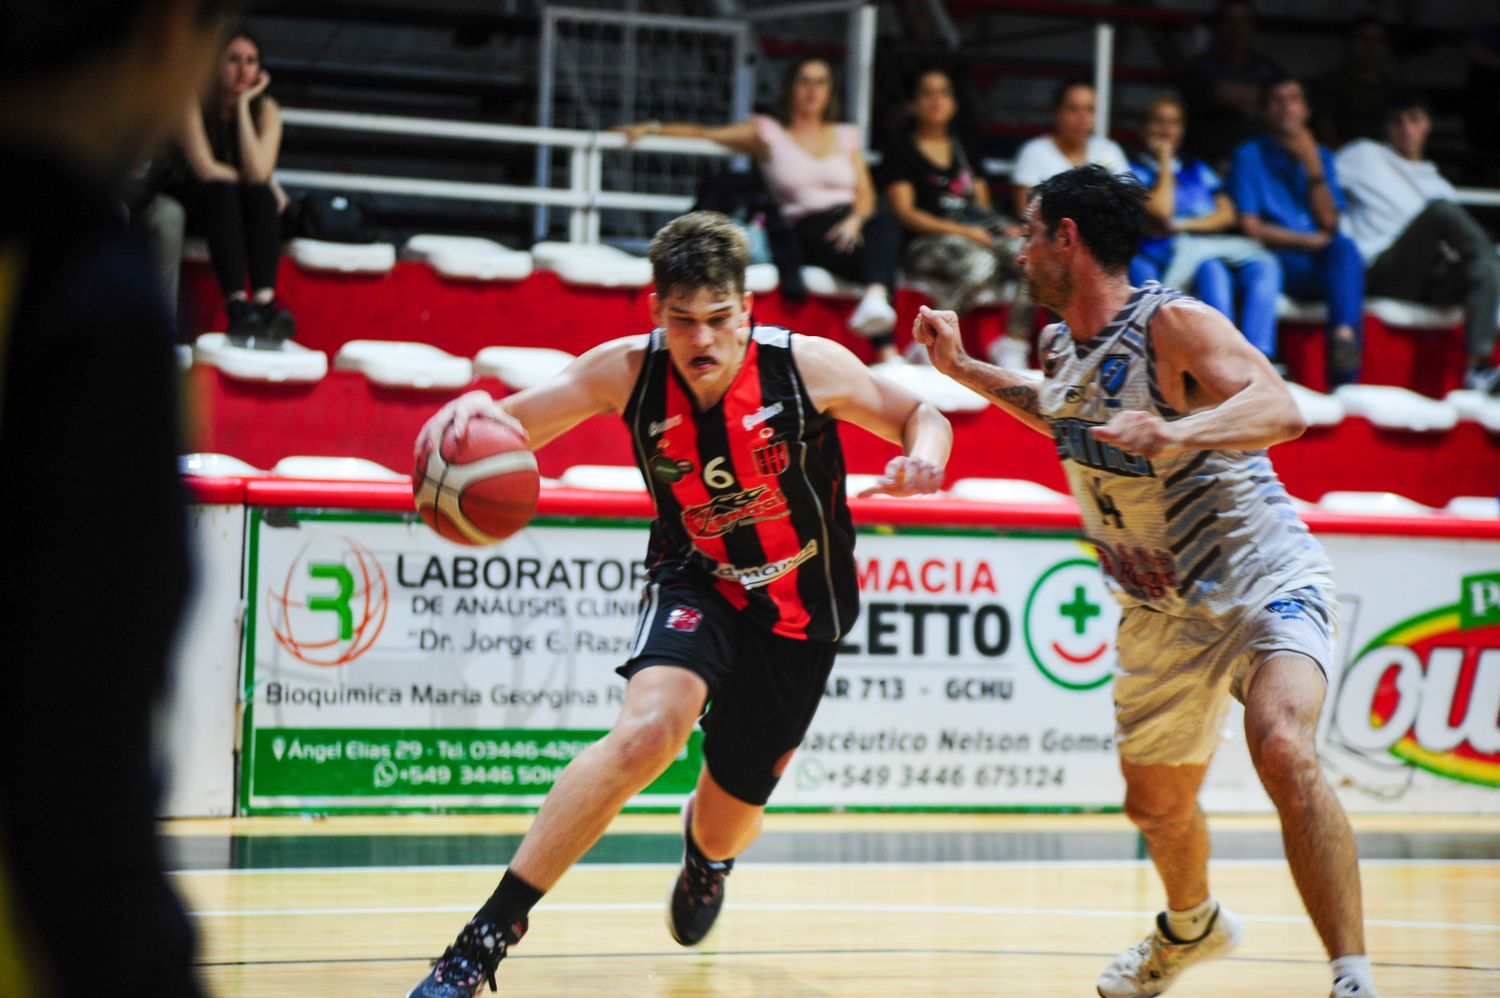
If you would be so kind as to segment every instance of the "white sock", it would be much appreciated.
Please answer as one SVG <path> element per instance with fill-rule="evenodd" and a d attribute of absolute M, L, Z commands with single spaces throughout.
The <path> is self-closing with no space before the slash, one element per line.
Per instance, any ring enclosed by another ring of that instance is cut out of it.
<path fill-rule="evenodd" d="M 1335 983 L 1341 978 L 1351 978 L 1362 985 L 1373 987 L 1372 970 L 1369 958 L 1364 954 L 1358 954 L 1339 957 L 1331 961 L 1330 966 Z"/>
<path fill-rule="evenodd" d="M 1166 912 L 1168 929 L 1172 936 L 1183 942 L 1193 942 L 1203 937 L 1208 931 L 1212 917 L 1217 912 L 1219 905 L 1211 895 L 1194 908 L 1180 911 L 1168 908 Z"/>

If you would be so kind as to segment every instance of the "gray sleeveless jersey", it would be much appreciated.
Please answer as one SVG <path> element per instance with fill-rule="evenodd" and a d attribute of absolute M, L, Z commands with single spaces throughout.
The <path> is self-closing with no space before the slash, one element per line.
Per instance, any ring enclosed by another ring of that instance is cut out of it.
<path fill-rule="evenodd" d="M 1172 421 L 1182 415 L 1167 405 L 1158 387 L 1149 327 L 1158 306 L 1185 295 L 1152 282 L 1137 290 L 1113 321 L 1088 342 L 1075 342 L 1065 323 L 1048 330 L 1039 346 L 1046 378 L 1039 392 L 1040 413 L 1048 420 L 1090 540 L 1097 548 L 1106 579 L 1120 603 L 1191 618 L 1237 617 L 1282 590 L 1331 580 L 1331 567 L 1322 549 L 1299 518 L 1264 451 L 1192 451 L 1151 461 L 1094 439 L 1088 428 L 1106 423 L 1117 412 L 1141 409 Z"/>

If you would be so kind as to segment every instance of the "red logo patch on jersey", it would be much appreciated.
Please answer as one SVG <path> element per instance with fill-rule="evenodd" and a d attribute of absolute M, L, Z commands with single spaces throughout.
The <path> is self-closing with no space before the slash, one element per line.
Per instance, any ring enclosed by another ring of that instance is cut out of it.
<path fill-rule="evenodd" d="M 752 458 L 759 473 L 763 476 L 776 476 L 787 470 L 790 464 L 788 446 L 786 440 L 776 440 L 766 446 L 752 451 Z"/>
<path fill-rule="evenodd" d="M 703 617 L 702 611 L 696 608 L 683 606 L 678 606 L 671 609 L 666 618 L 665 624 L 667 628 L 689 633 L 694 632 L 698 629 Z"/>

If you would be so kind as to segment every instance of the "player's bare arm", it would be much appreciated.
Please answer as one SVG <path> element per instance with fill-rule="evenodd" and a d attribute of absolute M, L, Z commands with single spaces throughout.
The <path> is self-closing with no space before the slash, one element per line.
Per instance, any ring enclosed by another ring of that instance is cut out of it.
<path fill-rule="evenodd" d="M 472 391 L 446 404 L 425 423 L 417 438 L 415 451 L 437 446 L 450 424 L 461 439 L 472 419 L 487 419 L 499 422 L 519 431 L 535 451 L 593 415 L 623 412 L 640 370 L 649 337 L 641 335 L 615 339 L 589 350 L 548 381 L 497 401 L 484 391 Z"/>
<path fill-rule="evenodd" d="M 945 416 L 898 384 L 872 373 L 866 365 L 840 344 L 824 338 L 794 335 L 793 354 L 811 397 L 822 412 L 860 427 L 903 448 L 903 454 L 890 460 L 879 483 L 859 494 L 908 495 L 932 493 L 941 488 L 944 467 L 951 451 L 952 428 Z"/>
<path fill-rule="evenodd" d="M 1037 383 L 1005 369 L 980 361 L 968 355 L 963 348 L 958 318 L 955 312 L 937 310 L 922 306 L 913 326 L 914 338 L 927 348 L 934 367 L 945 375 L 981 394 L 1036 431 L 1050 435 L 1051 429 L 1040 414 Z"/>
<path fill-rule="evenodd" d="M 1153 414 L 1138 411 L 1121 413 L 1093 432 L 1097 438 L 1150 458 L 1195 450 L 1257 450 L 1300 436 L 1306 425 L 1288 388 L 1266 359 L 1222 314 L 1199 301 L 1177 300 L 1161 306 L 1150 327 L 1156 356 L 1159 384 L 1168 405 L 1190 415 L 1168 422 Z"/>

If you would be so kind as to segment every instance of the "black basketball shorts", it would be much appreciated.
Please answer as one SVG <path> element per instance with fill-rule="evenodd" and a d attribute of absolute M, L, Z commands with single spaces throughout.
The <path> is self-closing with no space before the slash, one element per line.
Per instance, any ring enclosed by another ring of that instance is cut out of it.
<path fill-rule="evenodd" d="M 716 782 L 734 797 L 754 805 L 765 805 L 778 780 L 781 758 L 800 744 L 821 700 L 838 646 L 834 643 L 792 639 L 773 634 L 762 624 L 751 623 L 707 584 L 667 571 L 646 587 L 632 657 L 616 671 L 628 680 L 643 669 L 663 665 L 687 668 L 705 680 L 709 689 L 709 703 L 702 720 L 704 762 Z"/>

